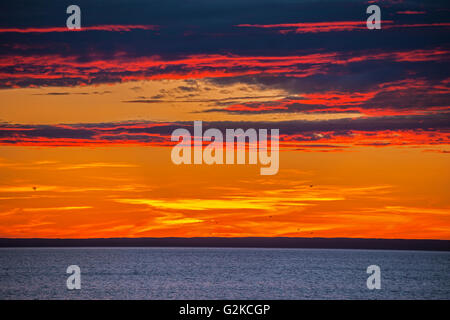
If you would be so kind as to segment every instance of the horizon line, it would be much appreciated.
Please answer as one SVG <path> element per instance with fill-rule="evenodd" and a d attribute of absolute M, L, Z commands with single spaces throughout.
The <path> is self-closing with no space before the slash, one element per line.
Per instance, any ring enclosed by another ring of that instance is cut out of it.
<path fill-rule="evenodd" d="M 116 237 L 112 238 L 0 238 L 0 248 L 15 247 L 169 247 L 240 248 L 291 248 L 334 249 L 362 249 L 385 250 L 415 250 L 438 251 L 450 251 L 450 240 L 438 239 L 396 239 L 374 238 L 350 238 L 342 237 L 330 238 L 316 237 L 312 238 L 300 237 L 141 237 L 137 238 L 121 237 Z"/>

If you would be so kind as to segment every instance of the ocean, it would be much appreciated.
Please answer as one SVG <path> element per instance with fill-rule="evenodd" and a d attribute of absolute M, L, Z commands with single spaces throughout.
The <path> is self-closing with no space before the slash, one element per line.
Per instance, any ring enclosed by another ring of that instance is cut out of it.
<path fill-rule="evenodd" d="M 450 252 L 369 250 L 310 249 L 214 248 L 0 248 L 0 299 L 450 299 Z M 67 290 L 66 281 L 69 276 L 65 271 L 69 265 L 78 265 L 81 271 L 81 290 Z M 381 273 L 381 289 L 368 290 L 366 283 L 369 276 L 366 271 L 369 265 L 379 265 Z"/>

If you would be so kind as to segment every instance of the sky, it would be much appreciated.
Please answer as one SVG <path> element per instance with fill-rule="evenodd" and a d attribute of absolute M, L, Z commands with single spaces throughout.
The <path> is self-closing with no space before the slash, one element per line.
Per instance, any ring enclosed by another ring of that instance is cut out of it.
<path fill-rule="evenodd" d="M 0 237 L 17 238 L 179 237 L 237 237 L 258 236 L 450 239 L 450 75 L 450 4 L 446 1 L 381 0 L 377 1 L 249 0 L 179 1 L 52 1 L 18 1 L 0 3 Z M 261 176 L 259 165 L 175 165 L 171 160 L 171 133 L 178 128 L 192 129 L 194 120 L 202 120 L 204 128 L 280 129 L 279 168 L 277 175 Z M 66 29 L 67 7 L 76 3 L 81 9 L 81 31 Z M 377 4 L 381 9 L 381 30 L 370 30 L 366 28 L 367 6 Z"/>

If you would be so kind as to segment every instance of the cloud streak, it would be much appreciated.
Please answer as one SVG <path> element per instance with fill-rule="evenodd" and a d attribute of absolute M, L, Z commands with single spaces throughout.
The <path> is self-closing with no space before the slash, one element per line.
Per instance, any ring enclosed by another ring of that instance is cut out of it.
<path fill-rule="evenodd" d="M 17 55 L 11 56 L 0 56 L 0 86 L 4 88 L 46 86 L 73 86 L 77 85 L 122 82 L 137 80 L 187 79 L 217 78 L 256 75 L 281 75 L 285 77 L 301 78 L 328 74 L 331 66 L 339 67 L 344 66 L 349 67 L 353 64 L 381 61 L 403 63 L 430 62 L 444 62 L 450 60 L 450 51 L 441 48 L 385 52 L 381 51 L 376 53 L 364 52 L 332 52 L 285 56 L 248 56 L 215 54 L 211 55 L 191 55 L 177 59 L 167 60 L 159 56 L 141 57 L 133 57 L 122 54 L 106 59 L 91 53 L 90 57 L 66 56 L 52 54 L 36 56 Z"/>
<path fill-rule="evenodd" d="M 446 113 L 436 114 L 372 117 L 351 118 L 310 121 L 302 120 L 275 122 L 247 122 L 241 121 L 203 122 L 204 130 L 208 128 L 217 128 L 223 132 L 228 128 L 241 128 L 245 130 L 249 128 L 263 129 L 270 128 L 280 129 L 282 146 L 297 147 L 302 143 L 321 144 L 341 144 L 375 146 L 402 145 L 428 145 L 449 144 L 450 114 Z M 126 122 L 124 123 L 111 123 L 60 125 L 20 125 L 4 124 L 0 125 L 0 145 L 53 146 L 91 146 L 114 145 L 144 145 L 165 147 L 175 145 L 170 140 L 171 133 L 176 129 L 182 127 L 192 130 L 192 122 L 163 123 L 153 122 Z M 107 164 L 92 164 L 91 167 L 98 166 Z"/>
<path fill-rule="evenodd" d="M 79 29 L 69 29 L 66 27 L 46 27 L 24 28 L 0 28 L 0 33 L 48 33 L 71 32 L 78 32 L 95 31 L 118 32 L 127 32 L 135 30 L 158 30 L 159 27 L 154 25 L 99 25 L 97 26 L 84 26 Z"/>
<path fill-rule="evenodd" d="M 240 24 L 235 27 L 240 27 L 270 29 L 276 29 L 279 34 L 286 34 L 291 32 L 299 34 L 310 33 L 337 32 L 364 31 L 368 31 L 366 24 L 366 21 L 328 21 L 324 22 L 310 22 L 292 23 L 270 24 Z M 394 21 L 390 20 L 381 21 L 382 28 L 385 29 L 414 28 L 427 28 L 431 27 L 446 28 L 450 27 L 450 23 L 443 22 L 439 23 L 427 23 L 405 24 L 394 24 Z M 412 11 L 404 11 L 403 14 L 413 14 Z"/>

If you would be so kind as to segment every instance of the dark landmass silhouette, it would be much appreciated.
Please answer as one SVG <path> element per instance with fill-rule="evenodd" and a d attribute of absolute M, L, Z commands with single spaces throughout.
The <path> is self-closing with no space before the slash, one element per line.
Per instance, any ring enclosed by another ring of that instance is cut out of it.
<path fill-rule="evenodd" d="M 207 237 L 181 238 L 177 237 L 169 237 L 165 238 L 102 238 L 74 239 L 18 238 L 0 238 L 0 247 L 217 247 L 240 248 L 312 248 L 335 249 L 367 249 L 390 250 L 419 250 L 442 251 L 450 251 L 450 240 L 404 239 L 376 239 L 354 238 L 307 238 L 285 237 L 241 237 L 237 238 Z"/>

